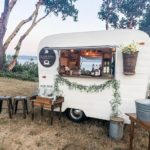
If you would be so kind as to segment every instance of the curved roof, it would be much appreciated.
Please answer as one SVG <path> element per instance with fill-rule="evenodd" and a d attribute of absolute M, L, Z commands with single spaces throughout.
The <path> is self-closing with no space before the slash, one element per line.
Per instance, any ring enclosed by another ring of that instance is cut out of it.
<path fill-rule="evenodd" d="M 60 48 L 79 47 L 91 47 L 108 46 L 119 46 L 123 44 L 128 44 L 134 41 L 137 42 L 141 42 L 150 43 L 150 39 L 148 35 L 147 34 L 143 32 L 138 30 L 124 29 L 117 29 L 119 30 L 97 31 L 82 32 L 70 33 L 64 33 L 52 35 L 45 37 L 40 43 L 40 44 L 39 48 L 43 47 Z"/>

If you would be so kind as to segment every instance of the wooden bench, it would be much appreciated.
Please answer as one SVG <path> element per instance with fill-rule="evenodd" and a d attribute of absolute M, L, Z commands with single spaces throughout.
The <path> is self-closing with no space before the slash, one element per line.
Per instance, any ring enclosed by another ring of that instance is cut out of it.
<path fill-rule="evenodd" d="M 64 98 L 62 97 L 58 97 L 56 98 L 58 99 L 54 100 L 50 98 L 48 98 L 37 96 L 35 100 L 32 100 L 32 120 L 34 120 L 34 107 L 37 106 L 41 108 L 41 114 L 43 117 L 43 110 L 49 110 L 51 115 L 50 114 L 51 122 L 51 126 L 53 122 L 53 113 L 55 108 L 59 108 L 59 119 L 61 119 L 61 115 L 62 103 L 64 102 Z"/>

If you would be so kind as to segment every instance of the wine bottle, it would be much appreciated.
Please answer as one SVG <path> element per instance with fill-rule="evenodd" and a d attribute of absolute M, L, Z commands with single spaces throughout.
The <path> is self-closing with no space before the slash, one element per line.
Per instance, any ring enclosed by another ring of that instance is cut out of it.
<path fill-rule="evenodd" d="M 95 71 L 94 64 L 92 66 L 91 75 L 94 76 L 95 75 Z"/>
<path fill-rule="evenodd" d="M 109 62 L 107 62 L 106 68 L 106 72 L 108 75 L 109 67 Z"/>
<path fill-rule="evenodd" d="M 104 62 L 103 74 L 104 73 L 105 74 L 107 70 L 105 69 L 107 69 L 106 66 L 106 62 Z"/>

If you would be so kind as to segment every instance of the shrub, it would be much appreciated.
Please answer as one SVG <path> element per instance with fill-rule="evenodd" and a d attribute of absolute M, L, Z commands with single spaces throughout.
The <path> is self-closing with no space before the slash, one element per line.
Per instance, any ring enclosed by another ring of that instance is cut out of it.
<path fill-rule="evenodd" d="M 6 77 L 19 79 L 23 80 L 34 81 L 38 81 L 38 65 L 32 62 L 27 62 L 23 64 L 19 64 L 17 63 L 13 69 L 12 71 L 7 71 L 7 61 L 5 64 L 5 68 L 4 70 L 0 72 L 0 77 Z"/>

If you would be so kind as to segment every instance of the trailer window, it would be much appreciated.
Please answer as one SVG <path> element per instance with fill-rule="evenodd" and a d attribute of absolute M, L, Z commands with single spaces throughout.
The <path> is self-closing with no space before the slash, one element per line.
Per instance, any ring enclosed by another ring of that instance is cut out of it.
<path fill-rule="evenodd" d="M 104 49 L 84 49 L 78 50 L 80 49 L 61 50 L 60 55 L 60 61 L 59 74 L 63 75 L 64 76 L 71 76 L 86 77 L 105 78 L 113 78 L 115 73 L 115 53 L 114 49 L 106 48 Z"/>

